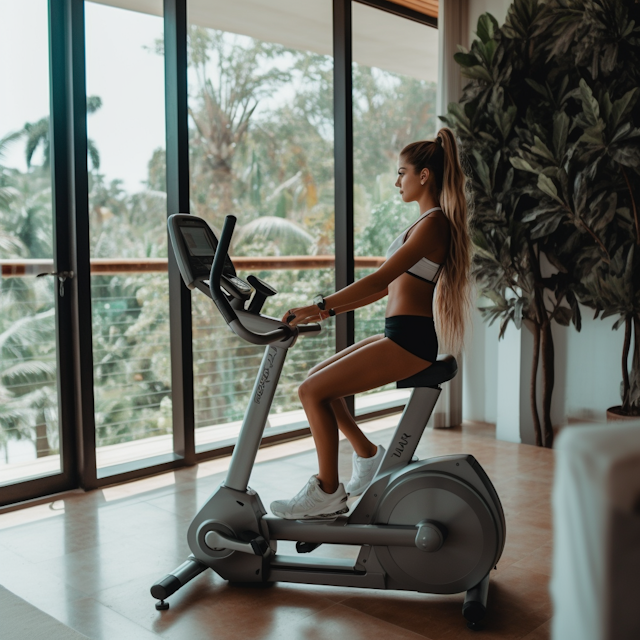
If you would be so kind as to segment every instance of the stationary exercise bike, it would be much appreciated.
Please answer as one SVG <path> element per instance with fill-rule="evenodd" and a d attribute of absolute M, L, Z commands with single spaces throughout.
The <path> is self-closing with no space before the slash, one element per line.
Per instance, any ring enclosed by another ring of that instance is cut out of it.
<path fill-rule="evenodd" d="M 170 608 L 165 599 L 209 567 L 226 580 L 240 582 L 287 582 L 367 588 L 406 590 L 437 594 L 466 593 L 462 613 L 473 629 L 485 615 L 490 573 L 502 555 L 505 539 L 505 521 L 498 495 L 480 464 L 470 455 L 448 455 L 415 462 L 412 458 L 444 383 L 457 375 L 457 362 L 447 354 L 421 373 L 396 383 L 403 388 L 414 387 L 376 477 L 349 514 L 330 520 L 285 520 L 267 514 L 258 494 L 247 486 L 288 349 L 293 346 L 300 335 L 314 336 L 322 332 L 319 323 L 294 327 L 260 313 L 265 300 L 277 292 L 255 276 L 240 280 L 227 253 L 236 219 L 227 215 L 219 243 L 206 221 L 192 215 L 174 214 L 168 220 L 170 238 L 184 282 L 191 289 L 196 288 L 211 297 L 232 331 L 244 340 L 266 347 L 226 478 L 200 510 L 187 531 L 192 554 L 186 562 L 151 587 L 158 611 Z M 324 543 L 360 546 L 360 553 L 355 561 L 304 555 Z M 298 557 L 277 554 L 277 540 L 295 541 Z"/>

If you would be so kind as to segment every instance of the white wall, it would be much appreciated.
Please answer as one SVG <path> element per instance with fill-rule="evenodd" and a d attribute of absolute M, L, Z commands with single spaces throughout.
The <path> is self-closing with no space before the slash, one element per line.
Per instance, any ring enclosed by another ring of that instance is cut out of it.
<path fill-rule="evenodd" d="M 555 383 L 551 415 L 554 425 L 564 424 L 570 419 L 602 419 L 608 407 L 620 404 L 621 360 L 623 340 L 623 330 L 611 331 L 615 318 L 593 320 L 593 311 L 583 308 L 582 330 L 579 334 L 573 327 L 561 327 L 554 323 L 552 331 L 555 349 Z M 491 422 L 497 422 L 498 333 L 499 329 L 497 321 L 491 328 L 483 323 L 479 311 L 473 313 L 473 325 L 468 335 L 467 346 L 463 363 L 463 419 Z M 469 42 L 476 38 L 477 17 L 488 10 L 502 25 L 511 3 L 507 0 L 469 0 Z M 508 331 L 516 330 L 512 325 Z"/>
<path fill-rule="evenodd" d="M 508 8 L 512 2 L 508 0 L 468 0 L 469 4 L 469 42 L 476 38 L 476 29 L 479 16 L 488 11 L 497 21 L 501 26 L 504 22 Z"/>

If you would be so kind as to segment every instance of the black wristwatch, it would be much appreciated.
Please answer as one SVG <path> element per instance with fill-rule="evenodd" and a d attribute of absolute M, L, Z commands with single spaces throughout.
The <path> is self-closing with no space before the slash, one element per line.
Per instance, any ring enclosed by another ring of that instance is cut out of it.
<path fill-rule="evenodd" d="M 314 297 L 313 302 L 321 311 L 325 311 L 326 303 L 322 294 L 318 294 L 318 295 Z"/>

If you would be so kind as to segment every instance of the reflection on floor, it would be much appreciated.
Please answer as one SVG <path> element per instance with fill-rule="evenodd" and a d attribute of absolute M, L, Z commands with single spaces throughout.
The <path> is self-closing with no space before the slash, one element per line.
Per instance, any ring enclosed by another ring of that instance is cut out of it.
<path fill-rule="evenodd" d="M 264 588 L 230 585 L 208 570 L 172 597 L 170 611 L 157 612 L 149 592 L 150 585 L 187 558 L 186 530 L 192 516 L 223 478 L 229 459 L 222 459 L 140 481 L 88 493 L 73 493 L 58 501 L 0 515 L 0 583 L 29 602 L 91 638 L 108 640 L 197 639 L 359 640 L 421 638 L 453 640 L 463 638 L 544 640 L 548 638 L 552 611 L 548 591 L 552 540 L 550 498 L 553 476 L 553 451 L 496 441 L 491 425 L 470 423 L 452 430 L 427 430 L 416 452 L 421 458 L 452 453 L 472 453 L 490 476 L 501 498 L 507 521 L 507 543 L 497 571 L 493 572 L 485 629 L 477 634 L 467 629 L 461 615 L 462 595 L 441 596 L 412 593 L 284 584 Z M 310 438 L 261 450 L 250 482 L 266 503 L 295 493 L 317 468 Z M 396 415 L 365 424 L 375 441 L 387 445 Z M 347 442 L 341 441 L 341 476 L 348 480 L 352 456 Z M 336 546 L 329 550 L 340 557 L 353 556 L 353 549 Z M 313 554 L 329 554 L 323 546 Z M 288 552 L 280 542 L 279 551 Z"/>

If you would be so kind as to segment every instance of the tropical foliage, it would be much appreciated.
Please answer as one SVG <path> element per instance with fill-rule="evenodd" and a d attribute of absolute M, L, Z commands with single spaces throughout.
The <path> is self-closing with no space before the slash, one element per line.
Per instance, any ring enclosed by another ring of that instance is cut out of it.
<path fill-rule="evenodd" d="M 475 205 L 473 234 L 476 247 L 474 271 L 481 292 L 491 303 L 481 309 L 486 321 L 501 320 L 501 337 L 510 321 L 530 328 L 534 336 L 534 358 L 531 379 L 531 404 L 538 444 L 550 447 L 554 439 L 550 413 L 554 376 L 554 352 L 551 323 L 581 327 L 581 301 L 605 316 L 620 313 L 622 324 L 637 316 L 638 270 L 632 266 L 639 237 L 633 186 L 640 172 L 638 100 L 639 33 L 638 4 L 628 1 L 515 0 L 501 28 L 491 14 L 481 15 L 471 51 L 461 50 L 455 57 L 469 81 L 459 104 L 450 104 L 446 121 L 456 128 L 470 159 Z M 542 408 L 538 409 L 536 377 L 540 357 L 542 361 Z"/>

